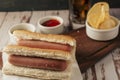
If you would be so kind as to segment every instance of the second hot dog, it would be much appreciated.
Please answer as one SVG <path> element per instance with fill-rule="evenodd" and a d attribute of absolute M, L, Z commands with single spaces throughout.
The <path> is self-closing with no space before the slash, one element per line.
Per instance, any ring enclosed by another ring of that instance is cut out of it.
<path fill-rule="evenodd" d="M 36 48 L 49 49 L 61 50 L 65 51 L 69 51 L 70 52 L 72 48 L 71 46 L 66 44 L 62 44 L 50 42 L 45 41 L 33 40 L 19 40 L 18 43 L 18 45 L 30 47 Z"/>

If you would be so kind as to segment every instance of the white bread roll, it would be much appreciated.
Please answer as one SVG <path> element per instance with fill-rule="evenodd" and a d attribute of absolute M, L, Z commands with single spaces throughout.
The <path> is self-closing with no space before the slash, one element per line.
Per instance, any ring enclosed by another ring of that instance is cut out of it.
<path fill-rule="evenodd" d="M 62 35 L 50 34 L 44 34 L 32 32 L 23 30 L 15 30 L 13 33 L 13 35 L 19 39 L 29 39 L 38 40 L 52 42 L 64 44 L 69 44 L 71 46 L 75 46 L 76 42 L 74 38 L 71 37 L 66 35 Z"/>
<path fill-rule="evenodd" d="M 44 79 L 54 80 L 53 79 L 57 80 L 55 79 L 60 80 L 71 80 L 69 79 L 71 75 L 70 67 L 71 69 L 70 65 L 65 71 L 52 71 L 40 69 L 31 68 L 21 67 L 15 66 L 7 62 L 4 66 L 2 70 L 4 74 L 15 75 L 24 76 L 33 78 Z"/>
<path fill-rule="evenodd" d="M 70 60 L 72 57 L 71 53 L 70 53 L 66 51 L 56 50 L 49 49 L 45 49 L 33 48 L 23 46 L 15 45 L 8 45 L 3 49 L 3 53 L 4 52 L 8 54 L 12 54 L 24 56 L 30 56 L 41 57 L 48 58 L 59 59 L 66 60 Z"/>

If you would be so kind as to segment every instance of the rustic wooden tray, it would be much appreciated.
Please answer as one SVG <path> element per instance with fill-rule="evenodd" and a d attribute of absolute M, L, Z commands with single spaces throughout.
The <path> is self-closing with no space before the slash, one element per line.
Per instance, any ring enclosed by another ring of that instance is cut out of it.
<path fill-rule="evenodd" d="M 83 72 L 93 65 L 102 58 L 106 55 L 111 51 L 117 47 L 119 47 L 120 45 L 120 41 L 119 43 L 120 39 L 120 33 L 117 37 L 117 38 L 114 39 L 109 41 L 97 41 L 93 40 L 88 37 L 87 38 L 85 27 L 83 28 L 81 28 L 77 30 L 72 31 L 66 34 L 69 35 L 75 38 L 77 42 L 76 58 L 78 62 L 80 68 L 82 72 Z"/>

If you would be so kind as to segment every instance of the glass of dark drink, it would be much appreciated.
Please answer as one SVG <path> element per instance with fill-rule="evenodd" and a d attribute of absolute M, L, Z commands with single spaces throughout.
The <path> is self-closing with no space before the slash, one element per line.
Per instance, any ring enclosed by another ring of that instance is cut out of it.
<path fill-rule="evenodd" d="M 69 0 L 69 5 L 70 15 L 70 19 L 73 25 L 73 29 L 76 29 L 84 26 L 86 18 L 87 13 L 89 8 L 89 0 Z"/>

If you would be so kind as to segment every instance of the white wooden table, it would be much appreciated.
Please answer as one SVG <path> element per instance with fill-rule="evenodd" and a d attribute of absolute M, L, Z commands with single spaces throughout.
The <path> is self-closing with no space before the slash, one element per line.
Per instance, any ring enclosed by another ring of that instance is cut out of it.
<path fill-rule="evenodd" d="M 9 41 L 8 29 L 13 25 L 18 23 L 25 22 L 30 23 L 36 26 L 37 28 L 37 20 L 42 17 L 45 16 L 52 15 L 56 15 L 60 16 L 64 19 L 65 23 L 65 26 L 68 26 L 69 24 L 69 20 L 68 16 L 69 14 L 68 10 L 58 10 L 60 11 L 56 10 L 52 10 L 50 11 L 30 11 L 14 12 L 0 12 L 0 50 L 1 52 L 3 48 Z M 88 69 L 84 74 L 83 72 L 83 79 L 86 80 L 120 80 L 120 48 L 118 48 L 114 50 L 108 55 L 101 60 L 92 67 Z M 120 19 L 120 9 L 114 9 L 116 10 L 111 10 L 111 14 L 113 14 L 113 15 L 118 17 Z M 0 72 L 0 80 L 1 80 L 2 76 L 1 71 Z M 119 13 L 118 15 L 115 14 Z"/>

